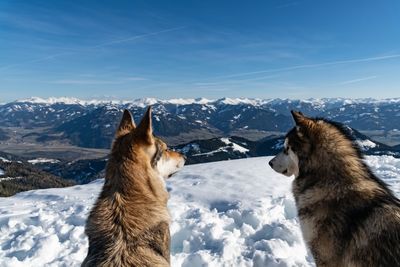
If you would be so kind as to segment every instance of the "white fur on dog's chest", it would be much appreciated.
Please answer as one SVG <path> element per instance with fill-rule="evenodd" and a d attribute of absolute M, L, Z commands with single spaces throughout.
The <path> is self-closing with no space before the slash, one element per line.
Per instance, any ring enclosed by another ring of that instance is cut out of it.
<path fill-rule="evenodd" d="M 299 215 L 300 226 L 301 228 L 304 241 L 308 243 L 312 241 L 317 236 L 316 233 L 316 225 L 314 221 L 314 216 L 306 216 L 300 217 Z M 298 211 L 309 206 L 310 202 L 312 202 L 312 196 L 305 193 L 297 197 L 296 205 Z M 294 182 L 293 184 L 293 188 L 297 188 L 296 184 Z"/>

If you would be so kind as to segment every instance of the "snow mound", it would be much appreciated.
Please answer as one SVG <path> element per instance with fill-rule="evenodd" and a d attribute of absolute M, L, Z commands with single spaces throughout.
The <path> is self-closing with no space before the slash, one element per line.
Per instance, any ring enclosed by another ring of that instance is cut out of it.
<path fill-rule="evenodd" d="M 167 186 L 170 193 L 169 209 L 172 217 L 171 228 L 171 261 L 172 266 L 315 266 L 303 243 L 295 206 L 291 191 L 291 179 L 273 172 L 267 164 L 271 157 L 261 157 L 188 166 L 168 181 Z M 86 255 L 88 242 L 84 232 L 85 220 L 101 188 L 103 180 L 97 180 L 89 184 L 60 189 L 49 189 L 24 192 L 10 198 L 0 198 L 0 266 L 79 266 Z M 366 159 L 368 164 L 373 166 L 375 172 L 387 182 L 396 193 L 400 194 L 400 160 L 389 156 L 371 156 Z"/>
<path fill-rule="evenodd" d="M 88 242 L 84 232 L 84 226 L 87 215 L 101 187 L 103 181 L 99 180 L 84 186 L 75 186 L 70 188 L 38 190 L 25 192 L 9 198 L 1 198 L 0 207 L 0 266 L 8 266 L 12 267 L 25 266 L 79 266 L 86 255 Z"/>
<path fill-rule="evenodd" d="M 290 192 L 291 180 L 276 174 L 267 165 L 267 157 L 195 165 L 187 167 L 168 184 L 171 196 L 169 208 L 173 219 L 171 226 L 172 246 L 172 266 L 312 266 L 312 262 L 303 243 L 296 216 L 295 204 Z"/>

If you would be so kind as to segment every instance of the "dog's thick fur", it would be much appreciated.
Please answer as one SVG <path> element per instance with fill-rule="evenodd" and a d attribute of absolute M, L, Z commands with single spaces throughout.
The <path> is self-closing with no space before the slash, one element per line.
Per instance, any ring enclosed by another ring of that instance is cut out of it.
<path fill-rule="evenodd" d="M 382 266 L 389 267 L 400 266 L 400 202 L 380 179 L 375 176 L 364 162 L 360 151 L 344 127 L 336 123 L 321 119 L 314 119 L 308 118 L 298 112 L 291 112 L 297 125 L 286 136 L 284 151 L 271 160 L 270 164 L 273 169 L 288 176 L 294 175 L 293 190 L 304 239 L 309 247 L 318 267 L 371 267 Z"/>
<path fill-rule="evenodd" d="M 89 239 L 89 247 L 87 257 L 81 265 L 87 267 L 111 266 L 116 267 L 121 266 L 170 266 L 170 239 L 169 224 L 170 218 L 167 208 L 168 193 L 165 187 L 164 180 L 180 169 L 184 164 L 184 157 L 176 152 L 169 151 L 164 143 L 159 139 L 153 136 L 151 121 L 151 109 L 149 108 L 137 128 L 129 111 L 125 110 L 116 134 L 107 166 L 104 186 L 88 218 L 85 231 Z"/>

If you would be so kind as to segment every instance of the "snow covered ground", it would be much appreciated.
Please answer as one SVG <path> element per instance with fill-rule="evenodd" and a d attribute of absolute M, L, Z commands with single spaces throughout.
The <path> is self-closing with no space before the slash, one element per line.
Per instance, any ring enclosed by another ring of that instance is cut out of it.
<path fill-rule="evenodd" d="M 167 186 L 171 196 L 169 207 L 172 217 L 171 231 L 172 239 L 172 266 L 315 266 L 302 241 L 293 198 L 290 192 L 291 180 L 272 171 L 267 164 L 270 157 L 262 157 L 187 166 L 178 174 L 169 180 Z M 85 219 L 102 186 L 103 180 L 98 180 L 86 185 L 82 185 L 61 189 L 50 189 L 25 192 L 9 198 L 0 198 L 0 266 L 79 266 L 86 254 L 88 242 L 84 234 Z M 366 159 L 377 174 L 388 182 L 396 193 L 400 194 L 400 160 L 389 156 L 371 156 Z"/>
<path fill-rule="evenodd" d="M 53 163 L 51 164 L 57 163 L 61 162 L 60 161 L 56 159 L 41 158 L 38 158 L 34 159 L 28 160 L 28 162 L 34 165 L 36 164 L 49 163 Z"/>

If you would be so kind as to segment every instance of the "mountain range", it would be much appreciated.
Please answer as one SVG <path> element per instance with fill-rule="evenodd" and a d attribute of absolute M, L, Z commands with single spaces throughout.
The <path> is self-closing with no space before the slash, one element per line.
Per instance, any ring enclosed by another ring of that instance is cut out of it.
<path fill-rule="evenodd" d="M 267 136 L 283 134 L 294 125 L 289 110 L 300 110 L 306 115 L 323 117 L 343 123 L 383 143 L 392 145 L 400 143 L 400 98 L 379 100 L 373 99 L 345 99 L 341 98 L 298 100 L 282 99 L 237 99 L 225 98 L 216 100 L 200 99 L 183 99 L 161 100 L 149 98 L 130 101 L 103 101 L 91 100 L 87 101 L 68 98 L 52 98 L 48 99 L 33 98 L 7 103 L 0 105 L 0 141 L 6 141 L 11 138 L 16 127 L 25 129 L 24 135 L 20 136 L 20 141 L 44 143 L 60 142 L 81 147 L 96 148 L 109 148 L 113 138 L 116 126 L 124 109 L 130 109 L 137 123 L 148 105 L 153 105 L 153 121 L 155 133 L 173 145 L 185 144 L 194 140 L 228 136 L 238 136 L 253 140 L 259 140 Z"/>

